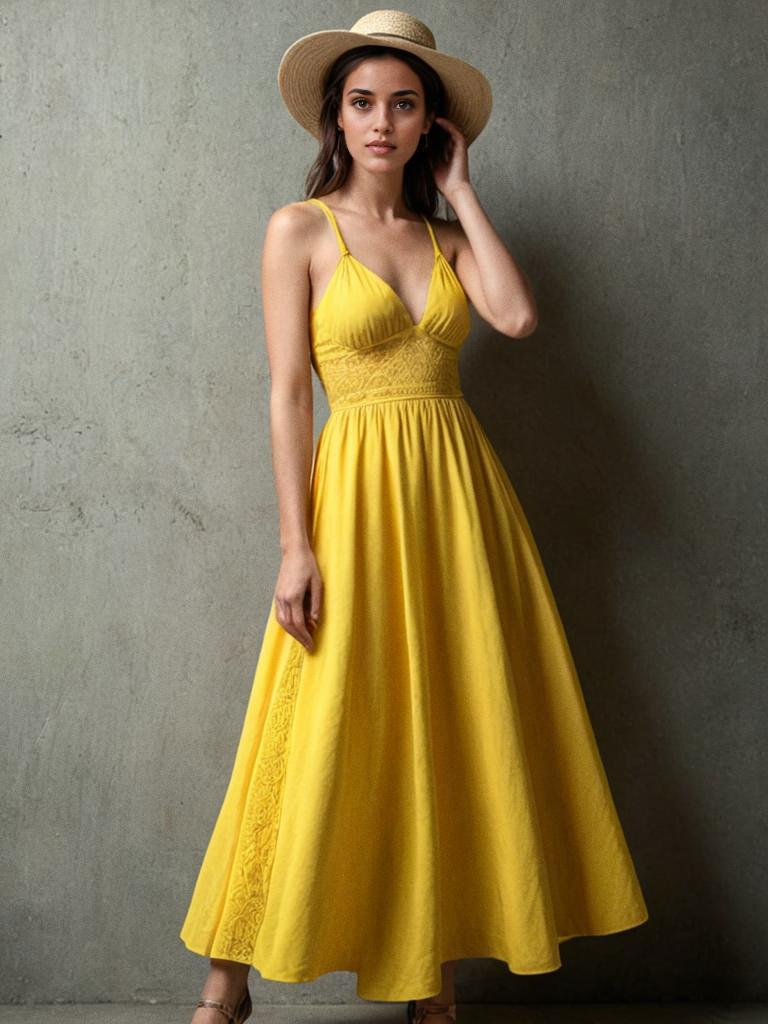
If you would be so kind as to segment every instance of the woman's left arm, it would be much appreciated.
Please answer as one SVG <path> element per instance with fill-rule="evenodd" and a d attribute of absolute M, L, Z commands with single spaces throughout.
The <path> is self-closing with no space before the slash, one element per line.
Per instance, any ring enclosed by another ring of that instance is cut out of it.
<path fill-rule="evenodd" d="M 451 224 L 455 253 L 455 269 L 465 291 L 481 317 L 497 330 L 510 337 L 521 338 L 532 334 L 538 323 L 537 308 L 530 280 L 503 242 L 486 214 L 472 185 L 460 185 L 446 197 L 460 220 Z"/>
<path fill-rule="evenodd" d="M 510 337 L 521 338 L 532 334 L 538 323 L 537 307 L 530 280 L 511 254 L 488 218 L 470 181 L 466 139 L 455 123 L 444 117 L 437 116 L 435 120 L 451 136 L 446 160 L 433 169 L 436 184 L 455 211 L 460 220 L 450 223 L 451 239 L 455 253 L 455 270 L 469 299 L 483 318 L 498 331 Z"/>

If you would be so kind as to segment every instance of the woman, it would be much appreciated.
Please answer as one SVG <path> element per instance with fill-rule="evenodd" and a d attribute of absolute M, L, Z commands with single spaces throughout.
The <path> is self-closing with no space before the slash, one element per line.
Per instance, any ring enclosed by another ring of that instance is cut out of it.
<path fill-rule="evenodd" d="M 552 972 L 560 966 L 559 943 L 577 935 L 603 935 L 640 925 L 649 916 L 614 806 L 558 612 L 531 532 L 506 472 L 461 391 L 457 357 L 470 329 L 468 297 L 483 320 L 512 339 L 530 335 L 538 320 L 530 283 L 490 223 L 469 180 L 467 149 L 486 123 L 492 106 L 489 85 L 477 69 L 437 50 L 430 29 L 407 13 L 379 10 L 360 19 L 349 31 L 318 32 L 294 42 L 281 61 L 278 83 L 292 116 L 321 141 L 304 200 L 272 214 L 263 251 L 263 302 L 272 385 L 271 430 L 283 556 L 234 767 L 180 936 L 189 949 L 212 960 L 194 1022 L 243 1021 L 252 1008 L 246 980 L 250 964 L 274 981 L 309 981 L 331 970 L 355 971 L 362 999 L 407 1000 L 410 1023 L 456 1021 L 453 970 L 461 957 L 496 957 L 517 974 Z M 312 366 L 321 379 L 331 410 L 312 457 Z M 433 218 L 438 189 L 450 203 L 459 220 Z"/>

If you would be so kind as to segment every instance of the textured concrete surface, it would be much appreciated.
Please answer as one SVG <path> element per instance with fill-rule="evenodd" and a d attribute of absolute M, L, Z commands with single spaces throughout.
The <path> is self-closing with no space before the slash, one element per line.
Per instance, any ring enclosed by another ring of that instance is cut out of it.
<path fill-rule="evenodd" d="M 505 1006 L 458 1006 L 457 1017 L 460 1024 L 767 1024 L 768 1008 L 762 1005 L 665 1005 L 610 1006 L 597 1004 L 572 1007 L 560 1005 L 527 1007 Z M 193 1007 L 148 1007 L 100 1005 L 90 1006 L 79 1005 L 66 1007 L 0 1007 L 0 1024 L 172 1024 L 189 1024 Z M 250 1020 L 255 1024 L 390 1024 L 403 1024 L 406 1009 L 398 1004 L 396 1008 L 378 1005 L 365 1006 L 257 1006 Z"/>
<path fill-rule="evenodd" d="M 269 381 L 259 296 L 259 257 L 266 220 L 274 208 L 299 197 L 315 145 L 284 111 L 275 80 L 279 55 L 301 33 L 352 23 L 365 7 L 224 0 L 6 0 L 0 7 L 2 34 L 0 300 L 0 473 L 0 649 L 3 848 L 0 1001 L 182 1001 L 199 989 L 206 962 L 184 951 L 177 934 L 230 770 L 280 560 L 268 428 Z M 417 5 L 442 47 L 482 66 L 497 97 L 489 127 L 469 151 L 472 179 L 489 214 L 533 280 L 540 306 L 540 328 L 521 342 L 495 336 L 478 318 L 462 355 L 463 389 L 501 455 L 530 519 L 563 616 L 608 774 L 649 905 L 650 921 L 636 932 L 564 943 L 562 970 L 542 977 L 514 977 L 497 961 L 464 962 L 460 990 L 466 1001 L 576 1002 L 765 997 L 768 918 L 765 856 L 766 473 L 766 6 L 762 0 L 599 0 Z M 354 976 L 337 973 L 299 987 L 259 980 L 255 996 L 272 1001 L 354 1002 Z M 328 411 L 317 388 L 316 431 Z"/>

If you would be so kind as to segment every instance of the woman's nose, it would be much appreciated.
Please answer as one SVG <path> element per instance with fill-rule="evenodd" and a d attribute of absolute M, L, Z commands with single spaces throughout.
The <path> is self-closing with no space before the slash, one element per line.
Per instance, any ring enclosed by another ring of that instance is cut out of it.
<path fill-rule="evenodd" d="M 388 105 L 378 109 L 375 119 L 375 126 L 376 130 L 385 131 L 391 130 L 392 124 L 392 118 Z"/>

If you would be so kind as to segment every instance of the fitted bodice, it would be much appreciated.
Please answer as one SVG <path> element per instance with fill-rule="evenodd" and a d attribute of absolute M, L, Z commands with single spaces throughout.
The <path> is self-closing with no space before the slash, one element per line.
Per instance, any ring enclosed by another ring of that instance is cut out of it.
<path fill-rule="evenodd" d="M 416 323 L 391 285 L 349 253 L 332 210 L 318 198 L 304 200 L 322 208 L 335 232 L 341 255 L 327 287 L 311 315 L 311 362 L 321 381 L 331 410 L 394 398 L 461 395 L 458 362 L 459 351 L 471 328 L 468 302 L 461 283 L 440 248 L 430 221 L 422 215 L 433 245 L 433 262 L 425 306 L 420 320 Z"/>

